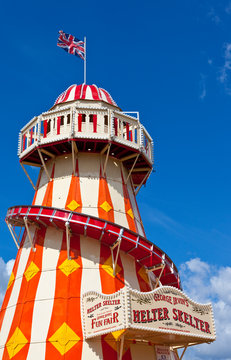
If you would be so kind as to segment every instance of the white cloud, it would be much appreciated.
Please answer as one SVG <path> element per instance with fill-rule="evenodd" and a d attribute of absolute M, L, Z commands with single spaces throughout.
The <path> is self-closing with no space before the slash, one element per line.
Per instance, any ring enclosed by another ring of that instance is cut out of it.
<path fill-rule="evenodd" d="M 215 320 L 216 331 L 217 335 L 217 340 L 213 343 L 209 345 L 206 344 L 193 347 L 187 350 L 185 356 L 184 355 L 185 360 L 218 360 L 231 360 L 231 281 L 231 267 L 218 267 L 207 263 L 198 258 L 194 258 L 186 262 L 180 266 L 181 278 L 184 291 L 194 300 L 204 304 L 212 301 Z"/>
<path fill-rule="evenodd" d="M 11 274 L 14 263 L 14 261 L 16 260 L 12 259 L 5 263 L 1 256 L 0 258 L 0 308 L 4 298 L 6 290 L 10 275 Z"/>
<path fill-rule="evenodd" d="M 202 101 L 205 98 L 207 93 L 206 88 L 206 84 L 205 79 L 206 79 L 205 75 L 201 74 L 200 75 L 200 85 L 199 83 L 200 87 L 200 93 L 199 97 Z"/>
<path fill-rule="evenodd" d="M 220 17 L 216 12 L 214 8 L 211 8 L 208 13 L 207 15 L 212 21 L 213 22 L 217 25 L 219 25 L 221 23 L 221 19 Z"/>
<path fill-rule="evenodd" d="M 220 74 L 218 78 L 218 79 L 224 86 L 226 91 L 230 96 L 231 94 L 231 43 L 226 43 L 224 46 L 225 51 L 224 52 L 224 63 L 220 70 Z"/>

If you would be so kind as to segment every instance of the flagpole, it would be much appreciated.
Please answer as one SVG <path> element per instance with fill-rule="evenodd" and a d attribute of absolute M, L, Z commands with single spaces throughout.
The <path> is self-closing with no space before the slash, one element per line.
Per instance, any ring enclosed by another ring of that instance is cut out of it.
<path fill-rule="evenodd" d="M 84 37 L 84 82 L 86 85 L 86 37 Z"/>

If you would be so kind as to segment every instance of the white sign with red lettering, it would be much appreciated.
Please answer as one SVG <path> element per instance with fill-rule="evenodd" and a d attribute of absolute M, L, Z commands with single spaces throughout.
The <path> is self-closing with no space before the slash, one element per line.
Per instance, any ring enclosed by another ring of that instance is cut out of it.
<path fill-rule="evenodd" d="M 156 360 L 171 360 L 170 349 L 170 348 L 166 346 L 157 345 L 155 346 L 156 356 Z"/>
<path fill-rule="evenodd" d="M 123 290 L 118 292 L 111 295 L 106 295 L 95 292 L 89 292 L 83 295 L 82 300 L 82 309 L 84 330 L 85 338 L 88 338 L 123 329 L 126 327 L 126 318 L 127 312 L 125 308 L 125 290 Z"/>
<path fill-rule="evenodd" d="M 204 339 L 204 341 L 214 341 L 216 336 L 213 317 L 213 313 L 211 304 L 199 304 L 193 301 L 189 298 L 181 291 L 175 288 L 168 286 L 164 286 L 147 293 L 137 291 L 130 288 L 124 288 L 116 293 L 109 295 L 102 294 L 97 292 L 88 292 L 82 296 L 82 315 L 84 334 L 85 338 L 90 338 L 96 336 L 123 329 L 127 329 L 127 333 L 135 329 L 137 333 L 144 330 L 154 334 L 173 334 L 183 336 L 189 336 L 193 339 Z"/>

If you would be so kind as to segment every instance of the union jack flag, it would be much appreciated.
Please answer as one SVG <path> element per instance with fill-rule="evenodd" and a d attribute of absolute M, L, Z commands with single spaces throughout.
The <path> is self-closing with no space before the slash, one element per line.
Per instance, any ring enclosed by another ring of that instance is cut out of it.
<path fill-rule="evenodd" d="M 69 34 L 65 33 L 62 30 L 58 32 L 60 34 L 58 39 L 57 46 L 61 47 L 62 48 L 70 54 L 72 54 L 76 56 L 78 56 L 82 59 L 85 60 L 85 53 L 84 42 Z"/>

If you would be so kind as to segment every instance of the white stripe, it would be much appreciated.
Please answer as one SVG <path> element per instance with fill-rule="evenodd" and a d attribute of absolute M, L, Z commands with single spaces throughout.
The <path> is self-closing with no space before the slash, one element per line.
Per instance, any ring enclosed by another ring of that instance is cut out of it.
<path fill-rule="evenodd" d="M 99 90 L 100 90 L 101 97 L 103 101 L 108 102 L 107 98 L 103 91 L 102 92 L 100 88 Z"/>
<path fill-rule="evenodd" d="M 53 307 L 56 282 L 56 268 L 59 257 L 62 241 L 63 233 L 53 228 L 49 227 L 46 232 L 44 244 L 42 263 L 42 270 L 36 294 L 33 314 L 31 334 L 31 342 L 27 358 L 31 360 L 40 359 L 45 359 L 46 344 L 46 340 L 51 318 Z M 40 343 L 39 346 L 33 343 Z"/>
<path fill-rule="evenodd" d="M 66 101 L 70 101 L 74 100 L 74 98 L 76 86 L 74 86 L 70 92 L 68 98 L 67 97 Z"/>
<path fill-rule="evenodd" d="M 72 173 L 73 170 L 72 165 L 72 157 L 68 155 L 65 155 L 67 156 L 57 158 L 56 160 L 54 177 L 53 190 L 52 202 L 52 206 L 58 208 L 65 208 L 65 206 L 70 186 Z"/>
<path fill-rule="evenodd" d="M 87 86 L 87 87 L 85 95 L 85 99 L 89 100 L 93 100 L 93 98 L 92 91 L 90 86 Z"/>
<path fill-rule="evenodd" d="M 98 200 L 99 180 L 100 160 L 98 155 L 92 155 L 79 154 L 79 165 L 80 185 L 82 201 L 82 212 L 88 214 L 92 216 L 98 216 Z"/>
<path fill-rule="evenodd" d="M 133 213 L 136 221 L 137 228 L 138 233 L 142 236 L 144 236 L 144 233 L 142 228 L 141 221 L 137 207 L 136 202 L 134 198 L 134 194 L 131 188 L 131 185 L 129 180 L 129 183 L 127 185 L 129 195 L 131 203 Z"/>
<path fill-rule="evenodd" d="M 136 272 L 135 258 L 131 256 L 128 254 L 126 254 L 122 251 L 120 251 L 120 256 L 124 271 L 124 277 L 126 286 L 130 286 L 132 288 L 140 291 L 140 288 Z"/>
<path fill-rule="evenodd" d="M 102 291 L 101 284 L 99 269 L 100 255 L 100 242 L 91 238 L 80 236 L 80 244 L 82 263 L 83 268 L 82 271 L 81 290 L 81 294 L 82 294 L 88 291 L 93 290 L 101 292 Z M 99 340 L 89 342 L 83 341 L 82 355 L 82 359 L 87 359 L 91 360 L 98 359 L 103 359 L 102 346 L 100 339 Z"/>
<path fill-rule="evenodd" d="M 19 295 L 21 287 L 23 276 L 28 259 L 31 249 L 30 243 L 28 237 L 26 237 L 23 248 L 22 248 L 16 277 L 14 282 L 13 287 L 7 307 L 4 317 L 0 334 L 0 358 L 1 360 L 3 355 L 4 349 L 3 345 L 4 346 L 7 340 L 12 323 L 14 316 Z M 31 227 L 30 229 L 30 233 L 33 239 L 35 229 Z"/>

